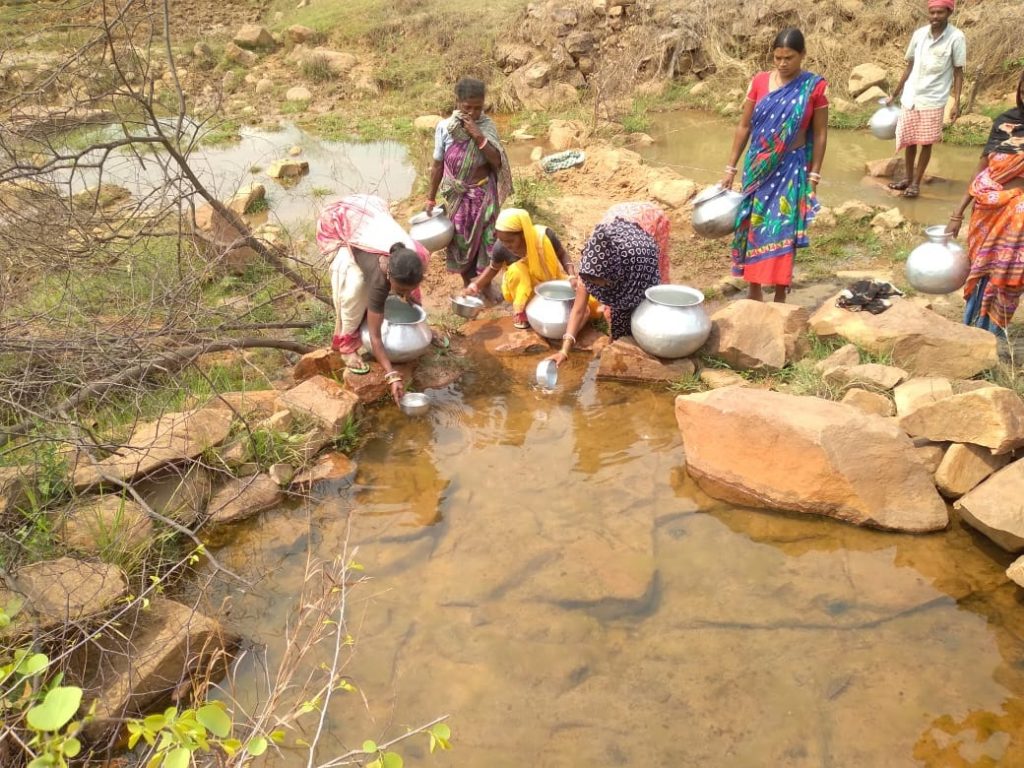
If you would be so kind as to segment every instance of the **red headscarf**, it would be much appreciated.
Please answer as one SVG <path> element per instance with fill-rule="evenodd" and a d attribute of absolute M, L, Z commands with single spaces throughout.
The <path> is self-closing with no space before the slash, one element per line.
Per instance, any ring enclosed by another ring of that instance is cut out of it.
<path fill-rule="evenodd" d="M 929 9 L 936 8 L 945 8 L 952 12 L 953 12 L 955 3 L 954 0 L 928 0 L 927 6 Z"/>

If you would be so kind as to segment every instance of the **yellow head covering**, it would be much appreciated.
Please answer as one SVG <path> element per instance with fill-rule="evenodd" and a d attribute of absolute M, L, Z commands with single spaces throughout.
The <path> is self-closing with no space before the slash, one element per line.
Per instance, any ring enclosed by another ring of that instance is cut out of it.
<path fill-rule="evenodd" d="M 494 227 L 498 231 L 511 233 L 528 231 L 533 228 L 532 221 L 527 210 L 516 208 L 506 208 L 499 213 Z"/>
<path fill-rule="evenodd" d="M 526 246 L 526 261 L 532 278 L 537 281 L 545 281 L 564 278 L 565 274 L 546 233 L 546 227 L 542 225 L 534 225 L 529 213 L 525 209 L 509 208 L 501 211 L 496 221 L 495 228 L 499 232 L 522 233 Z"/>

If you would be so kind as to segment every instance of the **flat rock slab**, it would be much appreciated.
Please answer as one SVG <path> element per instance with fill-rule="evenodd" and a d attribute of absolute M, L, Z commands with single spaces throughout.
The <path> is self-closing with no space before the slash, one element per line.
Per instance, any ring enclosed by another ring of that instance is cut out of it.
<path fill-rule="evenodd" d="M 65 557 L 59 559 L 34 563 L 21 568 L 15 573 L 11 589 L 26 597 L 26 608 L 32 612 L 43 626 L 69 621 L 78 621 L 103 612 L 127 594 L 127 580 L 121 569 L 111 564 L 86 561 Z"/>
<path fill-rule="evenodd" d="M 833 369 L 841 367 L 851 367 L 860 365 L 860 352 L 856 345 L 852 344 L 845 344 L 834 351 L 827 357 L 816 364 L 815 368 L 819 373 L 826 374 Z"/>
<path fill-rule="evenodd" d="M 74 507 L 65 517 L 62 523 L 61 539 L 66 546 L 83 554 L 97 555 L 110 550 L 129 553 L 141 551 L 146 548 L 153 536 L 153 523 L 146 511 L 136 501 L 115 495 L 109 495 Z"/>
<path fill-rule="evenodd" d="M 181 684 L 193 678 L 203 679 L 213 662 L 217 661 L 214 672 L 226 666 L 226 655 L 237 643 L 239 638 L 225 630 L 213 619 L 186 605 L 162 598 L 154 598 L 147 611 L 139 612 L 129 641 L 117 653 L 109 652 L 102 654 L 93 679 L 87 682 L 86 708 L 90 698 L 96 702 L 95 719 L 86 725 L 86 733 L 94 738 L 121 725 L 122 717 L 133 717 L 147 714 L 150 707 L 169 697 Z"/>
<path fill-rule="evenodd" d="M 267 474 L 262 473 L 249 477 L 231 480 L 216 493 L 210 503 L 207 525 L 214 526 L 239 522 L 277 505 L 283 498 L 283 494 L 278 484 Z"/>
<path fill-rule="evenodd" d="M 699 375 L 700 381 L 712 389 L 716 389 L 731 386 L 749 386 L 749 381 L 739 374 L 731 370 L 726 369 L 706 368 L 701 370 Z"/>
<path fill-rule="evenodd" d="M 891 390 L 908 376 L 907 371 L 896 367 L 872 363 L 849 366 L 839 366 L 829 369 L 822 377 L 828 382 L 841 385 L 867 387 L 877 390 L 886 391 Z"/>
<path fill-rule="evenodd" d="M 948 397 L 918 408 L 900 419 L 900 425 L 911 437 L 924 437 L 934 441 L 947 441 L 985 446 L 995 453 L 1005 453 L 1024 445 L 1024 402 L 1014 391 L 1000 387 L 988 387 Z"/>
<path fill-rule="evenodd" d="M 547 340 L 531 329 L 516 329 L 513 324 L 514 320 L 511 316 L 506 315 L 498 318 L 477 319 L 465 323 L 460 329 L 461 334 L 468 339 L 472 346 L 482 346 L 489 353 L 496 356 L 508 356 L 533 354 L 551 351 L 551 346 Z"/>
<path fill-rule="evenodd" d="M 314 466 L 302 471 L 293 478 L 291 485 L 292 489 L 307 490 L 315 483 L 325 481 L 346 481 L 350 482 L 354 479 L 357 466 L 348 456 L 337 452 L 331 452 L 319 458 Z"/>
<path fill-rule="evenodd" d="M 901 417 L 907 415 L 918 408 L 938 401 L 953 395 L 953 389 L 950 380 L 942 377 L 917 377 L 899 384 L 893 391 L 897 415 Z"/>
<path fill-rule="evenodd" d="M 316 375 L 332 377 L 345 368 L 345 364 L 341 354 L 331 349 L 320 349 L 302 356 L 293 368 L 293 379 L 297 382 L 302 382 Z"/>
<path fill-rule="evenodd" d="M 854 312 L 836 307 L 837 294 L 825 302 L 810 318 L 810 329 L 822 338 L 839 336 L 875 354 L 891 354 L 893 363 L 915 375 L 930 375 L 954 378 L 970 378 L 996 365 L 998 361 L 995 336 L 989 332 L 949 320 L 934 312 L 904 300 L 896 299 L 888 310 L 877 315 L 866 312 Z"/>
<path fill-rule="evenodd" d="M 892 416 L 894 412 L 893 402 L 889 398 L 882 394 L 864 389 L 853 387 L 846 392 L 841 402 L 853 406 L 866 413 L 885 417 Z"/>
<path fill-rule="evenodd" d="M 925 438 L 915 438 L 911 440 L 915 449 L 915 454 L 918 458 L 932 475 L 936 472 L 949 445 L 948 443 L 930 441 Z"/>
<path fill-rule="evenodd" d="M 704 349 L 707 354 L 725 361 L 732 369 L 742 370 L 775 371 L 802 357 L 806 350 L 805 340 L 809 317 L 807 310 L 796 305 L 740 299 L 727 304 L 712 315 L 712 330 Z"/>
<path fill-rule="evenodd" d="M 981 532 L 1005 550 L 1016 553 L 1024 552 L 1024 460 L 1018 460 L 1004 467 L 957 500 L 953 507 L 959 511 L 965 522 Z"/>
<path fill-rule="evenodd" d="M 232 418 L 222 410 L 205 408 L 200 410 L 166 414 L 156 421 L 140 425 L 115 454 L 93 464 L 81 465 L 74 471 L 74 484 L 77 491 L 101 483 L 105 476 L 121 481 L 127 481 L 150 473 L 167 464 L 195 458 L 208 449 L 218 445 L 228 436 Z"/>
<path fill-rule="evenodd" d="M 673 360 L 662 360 L 651 355 L 641 349 L 631 337 L 626 336 L 612 342 L 601 353 L 597 378 L 646 383 L 662 383 L 675 381 L 694 374 L 696 370 L 694 362 L 688 358 Z"/>
<path fill-rule="evenodd" d="M 389 386 L 384 378 L 385 372 L 382 366 L 375 361 L 370 363 L 370 370 L 365 374 L 356 374 L 346 369 L 343 375 L 345 387 L 357 397 L 360 403 L 368 404 L 373 403 L 389 395 Z M 403 381 L 407 383 L 412 380 L 414 370 L 418 367 L 413 363 L 407 363 L 392 366 L 403 376 Z"/>
<path fill-rule="evenodd" d="M 935 481 L 940 493 L 949 498 L 956 498 L 966 493 L 1010 462 L 1010 454 L 994 455 L 985 447 L 969 444 L 953 443 L 945 452 L 943 458 L 935 472 Z"/>
<path fill-rule="evenodd" d="M 316 375 L 280 395 L 279 402 L 296 416 L 310 417 L 334 434 L 338 434 L 353 415 L 359 402 L 358 397 L 333 379 L 320 375 Z"/>
<path fill-rule="evenodd" d="M 1019 586 L 1024 587 L 1024 556 L 1014 561 L 1006 570 L 1006 574 L 1008 578 Z"/>
<path fill-rule="evenodd" d="M 948 511 L 934 487 L 932 477 L 916 456 L 913 444 L 893 423 L 840 403 L 750 388 L 730 388 L 676 397 L 676 415 L 683 437 L 687 471 L 707 493 L 722 500 L 762 508 L 825 515 L 856 524 L 910 532 L 938 531 L 948 524 Z"/>
<path fill-rule="evenodd" d="M 281 409 L 278 399 L 282 392 L 273 389 L 269 390 L 240 391 L 223 393 L 210 399 L 205 407 L 229 412 L 245 419 L 259 419 L 268 418 Z"/>
<path fill-rule="evenodd" d="M 205 512 L 213 494 L 214 472 L 198 464 L 184 467 L 174 467 L 153 477 L 149 477 L 135 485 L 135 489 L 143 499 L 155 512 L 172 519 L 188 527 L 192 527 Z"/>

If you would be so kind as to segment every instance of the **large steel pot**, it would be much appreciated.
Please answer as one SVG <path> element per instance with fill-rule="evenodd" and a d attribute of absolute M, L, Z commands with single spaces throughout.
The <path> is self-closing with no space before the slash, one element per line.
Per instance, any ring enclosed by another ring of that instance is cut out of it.
<path fill-rule="evenodd" d="M 394 363 L 409 362 L 420 357 L 430 348 L 432 333 L 428 325 L 425 311 L 420 306 L 408 304 L 395 296 L 389 296 L 386 300 L 381 332 L 383 345 L 389 360 Z M 361 342 L 366 349 L 371 349 L 371 341 L 368 327 L 364 319 L 361 329 Z"/>
<path fill-rule="evenodd" d="M 925 228 L 926 241 L 912 250 L 907 259 L 905 269 L 907 280 L 914 289 L 922 293 L 931 294 L 946 294 L 962 288 L 966 281 L 970 271 L 970 261 L 963 248 L 952 239 L 943 224 Z"/>
<path fill-rule="evenodd" d="M 702 292 L 694 288 L 681 285 L 659 285 L 646 289 L 644 301 L 634 310 L 631 320 L 631 332 L 634 339 L 643 350 L 659 358 L 671 359 L 685 357 L 693 354 L 705 344 L 711 331 L 711 321 L 704 307 L 705 298 Z"/>
<path fill-rule="evenodd" d="M 883 99 L 878 102 L 882 105 L 872 116 L 869 121 L 868 126 L 871 133 L 877 138 L 883 140 L 891 140 L 896 137 L 897 125 L 900 114 L 900 109 L 892 105 L 886 105 L 886 100 Z"/>
<path fill-rule="evenodd" d="M 454 227 L 442 207 L 438 206 L 430 212 L 423 211 L 409 219 L 410 236 L 422 245 L 429 251 L 434 252 L 445 248 L 451 241 L 454 235 Z"/>
<path fill-rule="evenodd" d="M 527 305 L 525 312 L 530 326 L 540 335 L 549 339 L 561 339 L 566 332 L 570 313 L 576 293 L 568 280 L 556 280 L 542 283 L 535 287 L 533 297 Z"/>
<path fill-rule="evenodd" d="M 713 239 L 727 236 L 735 232 L 737 215 L 745 197 L 740 193 L 715 184 L 702 191 L 694 200 L 692 223 L 695 232 L 703 237 Z"/>

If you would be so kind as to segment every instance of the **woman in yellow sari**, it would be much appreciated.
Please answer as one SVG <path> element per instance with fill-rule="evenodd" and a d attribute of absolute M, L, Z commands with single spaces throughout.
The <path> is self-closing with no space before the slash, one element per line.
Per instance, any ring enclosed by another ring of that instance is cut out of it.
<path fill-rule="evenodd" d="M 574 288 L 576 281 L 576 269 L 554 232 L 543 225 L 534 225 L 528 211 L 516 208 L 501 210 L 495 225 L 497 242 L 492 252 L 489 266 L 466 287 L 465 294 L 477 295 L 485 290 L 504 267 L 505 271 L 502 283 L 502 294 L 513 306 L 515 328 L 528 328 L 525 310 L 536 285 L 547 281 L 569 279 Z"/>

